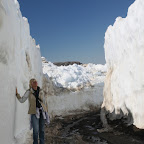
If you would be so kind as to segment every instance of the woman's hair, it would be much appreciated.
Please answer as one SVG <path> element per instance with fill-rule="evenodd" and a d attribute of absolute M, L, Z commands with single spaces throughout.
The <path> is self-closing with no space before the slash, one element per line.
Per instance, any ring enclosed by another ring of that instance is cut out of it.
<path fill-rule="evenodd" d="M 32 88 L 32 83 L 37 80 L 33 78 L 29 81 L 29 88 Z"/>

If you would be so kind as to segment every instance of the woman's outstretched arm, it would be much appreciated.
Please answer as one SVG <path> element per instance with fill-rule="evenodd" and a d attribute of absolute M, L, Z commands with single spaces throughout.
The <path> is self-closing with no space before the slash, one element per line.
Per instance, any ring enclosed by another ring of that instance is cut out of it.
<path fill-rule="evenodd" d="M 27 100 L 28 96 L 29 98 L 30 90 L 27 90 L 23 96 L 21 97 L 19 93 L 18 95 L 17 89 L 16 87 L 16 96 L 18 100 L 22 103 L 23 103 Z"/>

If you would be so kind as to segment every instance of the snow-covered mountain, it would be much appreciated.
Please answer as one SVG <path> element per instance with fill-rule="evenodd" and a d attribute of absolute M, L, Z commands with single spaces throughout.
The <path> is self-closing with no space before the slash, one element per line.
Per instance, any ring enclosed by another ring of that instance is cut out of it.
<path fill-rule="evenodd" d="M 105 45 L 104 43 L 105 51 L 105 57 L 108 69 L 108 71 L 105 82 L 104 91 L 104 101 L 102 107 L 106 109 L 109 113 L 113 113 L 113 118 L 127 117 L 129 121 L 129 124 L 133 123 L 138 128 L 144 129 L 144 112 L 143 108 L 144 104 L 144 72 L 143 74 L 144 66 L 144 0 L 136 0 L 128 9 L 127 17 L 125 18 L 118 17 L 115 22 L 113 26 L 109 26 L 106 32 L 105 37 Z"/>

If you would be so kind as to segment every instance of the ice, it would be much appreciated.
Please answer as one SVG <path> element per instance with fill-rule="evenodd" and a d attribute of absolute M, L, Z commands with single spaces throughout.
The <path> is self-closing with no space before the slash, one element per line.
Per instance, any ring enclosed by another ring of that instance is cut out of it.
<path fill-rule="evenodd" d="M 113 118 L 120 118 L 124 116 L 129 119 L 129 124 L 133 124 L 139 128 L 144 129 L 144 113 L 143 109 L 144 101 L 144 75 L 143 73 L 144 69 L 143 65 L 144 65 L 144 12 L 144 0 L 137 0 L 129 7 L 127 17 L 125 18 L 118 17 L 115 22 L 113 26 L 109 26 L 106 32 L 105 37 L 105 45 L 104 43 L 105 51 L 105 57 L 107 65 L 108 71 L 105 82 L 104 91 L 104 101 L 102 107 L 106 109 L 109 113 L 113 113 Z"/>

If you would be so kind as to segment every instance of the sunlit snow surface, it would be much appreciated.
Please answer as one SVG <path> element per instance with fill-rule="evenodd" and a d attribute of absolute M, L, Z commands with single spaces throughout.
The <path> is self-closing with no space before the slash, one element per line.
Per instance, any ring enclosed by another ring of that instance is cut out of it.
<path fill-rule="evenodd" d="M 85 87 L 94 86 L 99 83 L 103 82 L 104 80 L 105 75 L 106 71 L 106 65 L 102 65 L 88 64 L 85 68 L 84 66 L 75 64 L 67 66 L 57 66 L 50 62 L 46 63 L 43 63 L 43 73 L 48 75 L 52 80 L 57 87 L 61 87 L 66 88 L 70 90 L 73 89 L 77 90 Z"/>
<path fill-rule="evenodd" d="M 116 115 L 126 116 L 131 113 L 133 118 L 128 123 L 132 123 L 139 128 L 144 129 L 144 71 L 144 15 L 144 0 L 137 0 L 129 7 L 127 17 L 125 18 L 118 17 L 115 22 L 113 26 L 109 26 L 105 35 L 105 55 L 108 71 L 105 82 L 104 93 L 104 98 L 103 107 L 105 107 L 107 111 L 112 112 Z"/>
<path fill-rule="evenodd" d="M 5 144 L 11 144 L 13 143 L 22 144 L 25 142 L 25 138 L 26 134 L 29 129 L 28 100 L 22 105 L 16 98 L 16 86 L 18 90 L 18 93 L 22 96 L 29 87 L 29 80 L 33 77 L 37 79 L 40 86 L 42 85 L 42 77 L 43 75 L 42 70 L 42 66 L 40 50 L 39 46 L 36 46 L 35 41 L 30 35 L 28 20 L 26 18 L 22 17 L 17 0 L 0 0 L 0 99 L 1 97 L 0 106 L 0 143 Z"/>

